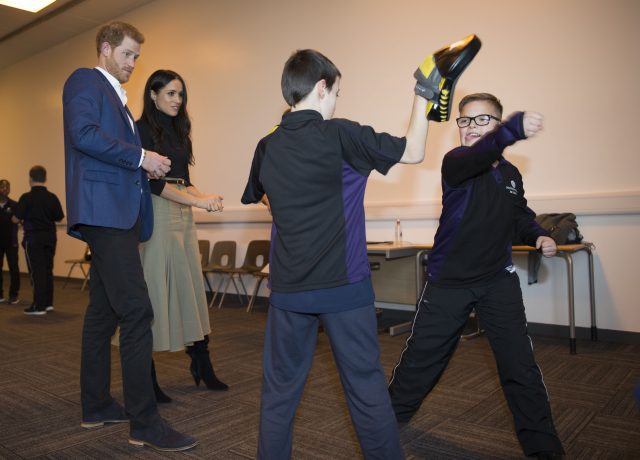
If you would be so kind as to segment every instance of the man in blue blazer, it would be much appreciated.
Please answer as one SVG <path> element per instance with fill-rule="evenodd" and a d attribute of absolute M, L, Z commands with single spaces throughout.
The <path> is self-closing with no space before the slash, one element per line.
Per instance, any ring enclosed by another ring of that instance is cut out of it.
<path fill-rule="evenodd" d="M 185 450 L 195 446 L 197 441 L 172 429 L 158 414 L 151 378 L 152 333 L 150 326 L 153 315 L 138 250 L 138 243 L 149 238 L 154 227 L 148 177 L 161 178 L 170 168 L 170 161 L 156 152 L 143 150 L 136 126 L 126 104 L 126 94 L 121 85 L 128 81 L 134 69 L 144 38 L 136 28 L 126 23 L 114 22 L 101 27 L 96 37 L 98 64 L 94 69 L 77 69 L 66 81 L 63 93 L 63 102 L 68 233 L 87 242 L 92 252 L 90 299 L 86 312 L 82 337 L 81 380 L 82 427 L 97 428 L 105 424 L 130 421 L 130 443 L 140 447 L 146 445 L 159 450 Z M 110 395 L 110 340 L 119 325 L 120 329 L 120 348 L 125 410 Z"/>

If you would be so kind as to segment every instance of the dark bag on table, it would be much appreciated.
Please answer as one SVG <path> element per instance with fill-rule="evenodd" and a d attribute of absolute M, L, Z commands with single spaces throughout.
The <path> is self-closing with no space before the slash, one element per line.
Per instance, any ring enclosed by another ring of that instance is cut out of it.
<path fill-rule="evenodd" d="M 583 237 L 579 231 L 575 214 L 571 213 L 550 213 L 546 214 L 540 214 L 536 216 L 535 220 L 542 228 L 549 232 L 550 237 L 555 241 L 557 245 L 581 243 Z M 538 273 L 541 261 L 541 254 L 537 251 L 528 253 L 528 285 L 537 283 Z"/>
<path fill-rule="evenodd" d="M 576 221 L 576 216 L 572 213 L 549 213 L 547 214 L 539 214 L 535 219 L 538 224 L 544 229 L 548 231 L 550 235 L 558 245 L 567 244 L 576 244 L 581 242 L 583 237 L 578 229 L 578 225 Z"/>

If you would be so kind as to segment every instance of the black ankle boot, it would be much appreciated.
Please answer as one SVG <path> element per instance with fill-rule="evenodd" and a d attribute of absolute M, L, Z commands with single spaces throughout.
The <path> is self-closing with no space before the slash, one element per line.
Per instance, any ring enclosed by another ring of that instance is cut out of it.
<path fill-rule="evenodd" d="M 195 383 L 198 387 L 201 379 L 199 368 L 197 364 L 195 346 L 187 346 L 186 353 L 190 356 L 191 360 L 190 367 L 190 371 Z"/>
<path fill-rule="evenodd" d="M 218 379 L 211 363 L 208 348 L 209 337 L 205 336 L 204 340 L 195 342 L 193 346 L 187 347 L 187 354 L 189 354 L 191 358 L 190 370 L 195 382 L 198 387 L 201 379 L 203 380 L 207 388 L 214 391 L 226 391 L 230 387 Z"/>
<path fill-rule="evenodd" d="M 151 373 L 152 381 L 155 395 L 157 403 L 168 403 L 172 402 L 172 398 L 165 394 L 159 386 L 157 382 L 157 378 L 156 374 L 154 361 L 152 359 Z"/>

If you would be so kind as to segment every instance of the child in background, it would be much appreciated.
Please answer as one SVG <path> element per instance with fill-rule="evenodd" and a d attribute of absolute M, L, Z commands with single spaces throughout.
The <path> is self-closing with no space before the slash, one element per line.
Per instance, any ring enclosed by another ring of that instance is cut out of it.
<path fill-rule="evenodd" d="M 14 222 L 22 221 L 24 234 L 23 245 L 33 288 L 33 303 L 23 311 L 25 315 L 44 315 L 49 311 L 53 311 L 53 265 L 57 241 L 56 230 L 56 223 L 65 217 L 59 200 L 56 195 L 46 189 L 47 172 L 43 166 L 33 166 L 29 173 L 31 190 L 20 197 L 15 211 Z"/>

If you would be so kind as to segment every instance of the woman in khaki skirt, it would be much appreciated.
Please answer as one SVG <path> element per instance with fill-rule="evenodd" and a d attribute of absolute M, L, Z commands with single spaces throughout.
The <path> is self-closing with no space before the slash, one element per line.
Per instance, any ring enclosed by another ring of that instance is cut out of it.
<path fill-rule="evenodd" d="M 146 281 L 154 313 L 152 328 L 154 341 L 153 351 L 178 351 L 185 348 L 192 359 L 190 369 L 196 385 L 202 380 L 210 390 L 227 390 L 228 386 L 217 378 L 210 360 L 208 348 L 210 324 L 201 268 L 196 231 L 192 214 L 192 206 L 212 211 L 222 211 L 222 196 L 214 194 L 202 194 L 190 181 L 189 168 L 194 162 L 190 135 L 191 125 L 187 110 L 187 90 L 181 75 L 169 70 L 158 70 L 149 77 L 145 87 L 143 114 L 137 123 L 143 148 L 155 151 L 171 159 L 171 169 L 164 179 L 150 179 L 154 214 L 154 229 L 151 239 L 139 247 Z M 157 402 L 168 402 L 172 400 L 158 387 L 154 366 L 151 367 Z"/>

